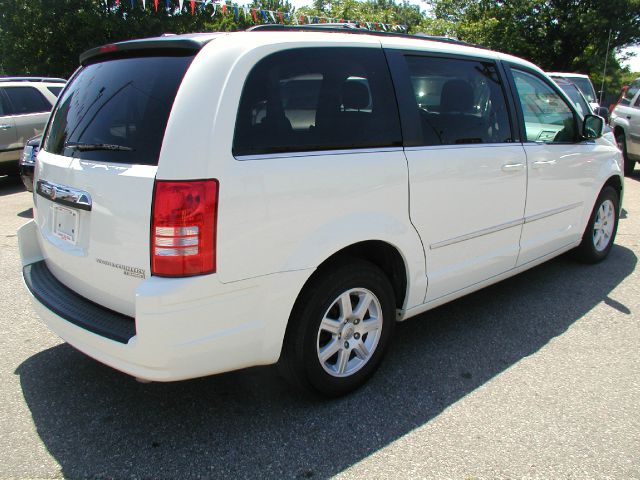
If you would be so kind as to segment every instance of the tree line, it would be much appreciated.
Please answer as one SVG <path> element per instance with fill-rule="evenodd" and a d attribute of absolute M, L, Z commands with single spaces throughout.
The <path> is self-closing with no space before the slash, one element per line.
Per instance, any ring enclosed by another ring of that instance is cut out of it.
<path fill-rule="evenodd" d="M 246 6 L 260 10 L 291 12 L 290 22 L 302 15 L 407 25 L 410 33 L 422 32 L 431 35 L 445 35 L 527 59 L 548 71 L 563 71 L 590 74 L 596 88 L 600 87 L 605 59 L 607 63 L 606 94 L 615 94 L 623 84 L 640 75 L 621 67 L 616 52 L 627 46 L 640 43 L 640 0 L 436 0 L 427 0 L 425 10 L 405 0 L 311 0 L 309 5 L 299 9 L 282 0 L 255 0 Z M 189 0 L 185 1 L 181 12 L 177 0 L 159 0 L 159 9 L 155 11 L 154 0 L 147 0 L 143 10 L 141 0 L 121 0 L 117 5 L 115 0 L 0 0 L 0 75 L 35 75 L 68 77 L 77 67 L 79 53 L 98 45 L 135 38 L 154 36 L 167 32 L 176 33 L 242 30 L 254 25 L 253 16 L 235 15 L 230 2 L 226 14 L 211 15 L 213 7 L 210 3 L 204 12 L 199 1 L 197 11 L 192 16 Z"/>

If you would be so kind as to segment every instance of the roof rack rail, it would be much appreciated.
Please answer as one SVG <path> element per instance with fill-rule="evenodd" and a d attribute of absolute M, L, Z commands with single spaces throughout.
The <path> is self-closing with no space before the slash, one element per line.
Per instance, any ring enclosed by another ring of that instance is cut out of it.
<path fill-rule="evenodd" d="M 65 83 L 68 81 L 62 78 L 44 77 L 0 77 L 0 82 L 36 82 L 59 83 Z"/>
<path fill-rule="evenodd" d="M 416 34 L 410 34 L 394 32 L 387 32 L 370 30 L 355 23 L 322 23 L 318 24 L 292 25 L 270 24 L 257 25 L 247 29 L 246 31 L 312 31 L 333 32 L 374 35 L 397 37 L 431 41 L 482 48 L 486 47 L 465 42 L 454 38 L 439 36 L 432 36 L 420 32 Z"/>

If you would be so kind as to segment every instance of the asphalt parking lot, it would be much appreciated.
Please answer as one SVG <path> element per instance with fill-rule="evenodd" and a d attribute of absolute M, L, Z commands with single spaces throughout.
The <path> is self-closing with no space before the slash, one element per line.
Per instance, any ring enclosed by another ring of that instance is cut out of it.
<path fill-rule="evenodd" d="M 22 283 L 15 229 L 30 218 L 31 196 L 13 179 L 0 177 L 0 264 L 2 309 L 0 327 L 3 340 L 0 352 L 0 478 L 324 478 L 334 476 L 341 478 L 640 478 L 640 278 L 636 266 L 640 252 L 640 166 L 628 180 L 616 245 L 607 261 L 594 266 L 581 265 L 566 256 L 399 325 L 395 341 L 380 371 L 369 384 L 348 398 L 324 402 L 299 395 L 278 378 L 274 367 L 261 367 L 187 382 L 142 384 L 77 352 L 48 331 L 37 319 Z"/>

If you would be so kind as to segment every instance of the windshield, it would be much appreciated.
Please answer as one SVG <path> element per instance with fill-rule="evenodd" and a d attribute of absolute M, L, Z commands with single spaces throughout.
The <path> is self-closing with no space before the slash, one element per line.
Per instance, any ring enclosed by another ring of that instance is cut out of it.
<path fill-rule="evenodd" d="M 165 129 L 177 90 L 193 56 L 149 56 L 111 60 L 89 65 L 81 70 L 64 93 L 52 115 L 52 121 L 44 143 L 44 150 L 55 154 L 91 160 L 120 163 L 157 165 Z"/>
<path fill-rule="evenodd" d="M 583 95 L 577 87 L 574 84 L 562 83 L 558 85 L 561 87 L 561 88 L 568 96 L 575 106 L 581 118 L 584 118 L 585 115 L 591 113 L 591 109 L 588 104 Z"/>
<path fill-rule="evenodd" d="M 585 97 L 589 103 L 597 102 L 595 92 L 590 80 L 588 78 L 576 77 L 571 77 L 570 80 L 572 82 L 578 87 Z"/>

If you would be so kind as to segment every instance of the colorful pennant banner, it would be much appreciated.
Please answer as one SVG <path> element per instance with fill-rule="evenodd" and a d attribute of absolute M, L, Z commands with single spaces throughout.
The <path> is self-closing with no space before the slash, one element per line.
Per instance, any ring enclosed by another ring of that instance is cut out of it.
<path fill-rule="evenodd" d="M 376 31 L 385 31 L 406 33 L 408 29 L 407 25 L 395 24 L 389 24 L 359 20 L 340 19 L 307 15 L 294 16 L 291 12 L 283 11 L 274 11 L 227 3 L 219 0 L 188 0 L 191 14 L 210 12 L 210 17 L 232 15 L 237 22 L 242 16 L 244 20 L 258 24 L 293 24 L 297 25 L 331 23 L 348 23 L 353 24 L 360 28 Z M 130 0 L 131 7 L 141 2 L 142 9 L 146 9 L 146 0 Z M 183 14 L 184 0 L 178 0 L 178 9 L 174 13 Z M 171 11 L 171 0 L 165 0 L 165 11 Z M 153 6 L 156 13 L 158 10 L 159 0 L 153 0 Z M 121 0 L 114 0 L 115 8 L 121 8 Z M 105 0 L 109 6 L 109 0 Z"/>

